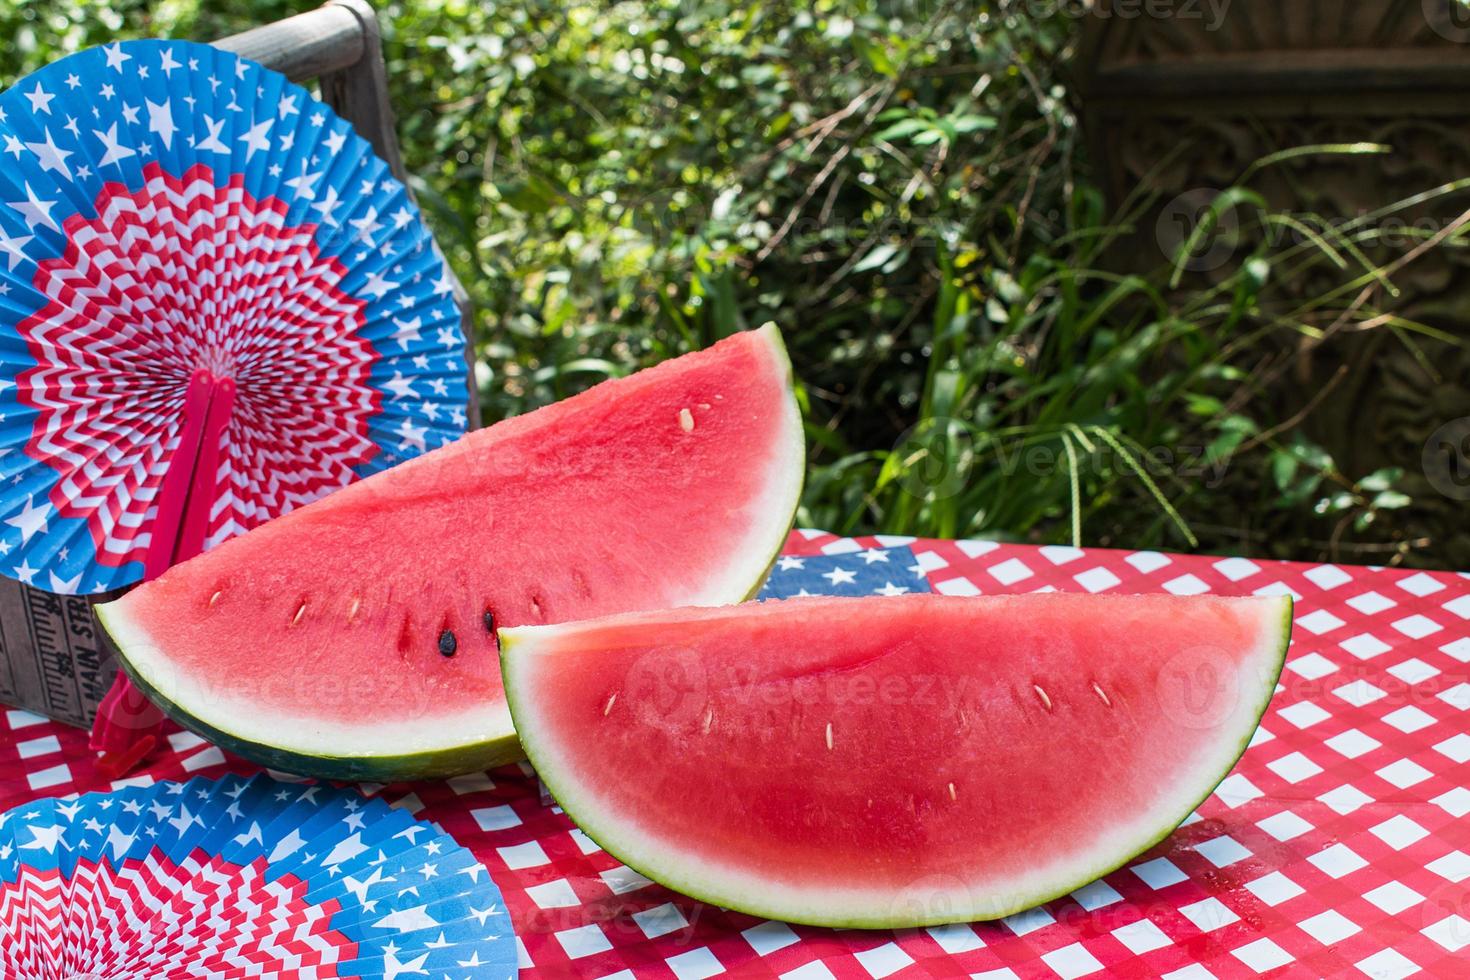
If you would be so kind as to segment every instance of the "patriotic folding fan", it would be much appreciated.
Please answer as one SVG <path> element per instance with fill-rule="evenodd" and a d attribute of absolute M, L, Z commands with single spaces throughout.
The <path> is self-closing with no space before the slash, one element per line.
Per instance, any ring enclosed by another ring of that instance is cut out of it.
<path fill-rule="evenodd" d="M 137 40 L 71 55 L 25 78 L 0 98 L 0 573 L 55 592 L 91 594 L 126 586 L 353 480 L 456 438 L 465 429 L 464 343 L 446 269 L 404 188 L 349 125 L 284 77 L 208 45 Z"/>
<path fill-rule="evenodd" d="M 318 785 L 289 784 L 258 776 L 170 783 L 25 804 L 0 819 L 0 977 L 208 978 L 212 977 L 389 978 L 409 976 L 509 978 L 516 974 L 517 945 L 499 892 L 475 857 L 437 829 L 379 801 Z"/>

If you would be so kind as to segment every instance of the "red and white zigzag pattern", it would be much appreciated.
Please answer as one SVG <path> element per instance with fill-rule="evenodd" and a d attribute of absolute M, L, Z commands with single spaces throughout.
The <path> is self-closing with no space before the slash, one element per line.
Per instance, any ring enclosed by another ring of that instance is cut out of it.
<path fill-rule="evenodd" d="M 240 867 L 215 858 L 203 863 L 190 859 L 181 864 L 153 857 L 115 868 L 108 862 L 83 862 L 65 882 L 56 871 L 40 872 L 25 867 L 17 883 L 0 885 L 0 935 L 20 938 L 0 946 L 0 978 L 81 977 L 195 977 L 205 979 L 270 976 L 312 980 L 337 977 L 337 964 L 357 956 L 357 946 L 327 926 L 338 904 L 314 905 L 305 900 L 306 884 L 289 874 L 269 883 L 263 879 L 264 860 Z"/>
<path fill-rule="evenodd" d="M 178 179 L 154 164 L 141 190 L 110 183 L 95 203 L 96 218 L 75 217 L 66 222 L 67 252 L 38 266 L 34 286 L 51 301 L 18 327 L 38 365 L 18 377 L 20 400 L 40 412 L 26 450 L 35 458 L 48 459 L 62 474 L 50 501 L 63 517 L 86 518 L 101 562 L 115 566 L 141 557 L 149 542 L 148 522 L 163 475 L 177 446 L 184 399 L 192 373 L 201 366 L 238 384 L 232 420 L 223 435 L 215 503 L 209 527 L 210 545 L 349 483 L 353 470 L 376 452 L 367 430 L 380 398 L 369 383 L 375 352 L 361 333 L 365 302 L 342 292 L 343 264 L 321 254 L 313 240 L 314 224 L 290 225 L 286 205 L 273 198 L 258 201 L 245 192 L 240 176 L 218 188 L 209 169 L 198 165 Z"/>

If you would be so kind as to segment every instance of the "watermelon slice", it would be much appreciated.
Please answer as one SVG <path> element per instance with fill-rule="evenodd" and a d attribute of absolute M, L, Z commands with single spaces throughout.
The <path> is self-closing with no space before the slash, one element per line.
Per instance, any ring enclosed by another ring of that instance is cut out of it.
<path fill-rule="evenodd" d="M 654 612 L 501 632 L 502 665 L 512 712 L 528 755 L 557 800 L 588 836 L 643 875 L 696 898 L 753 915 L 815 925 L 870 928 L 914 927 L 1001 917 L 1060 896 L 1118 867 L 1165 837 L 1213 790 L 1243 753 L 1274 690 L 1290 635 L 1289 598 L 1043 595 L 965 598 L 917 595 L 868 599 L 799 599 L 718 609 Z"/>
<path fill-rule="evenodd" d="M 790 367 L 779 333 L 772 327 L 733 336 L 713 346 L 464 437 L 456 443 L 365 479 L 217 547 L 97 610 L 129 674 L 172 718 L 246 758 L 286 771 L 345 779 L 400 779 L 472 771 L 520 757 L 500 681 L 495 628 L 678 605 L 736 603 L 755 591 L 789 531 L 800 492 L 805 448 Z"/>

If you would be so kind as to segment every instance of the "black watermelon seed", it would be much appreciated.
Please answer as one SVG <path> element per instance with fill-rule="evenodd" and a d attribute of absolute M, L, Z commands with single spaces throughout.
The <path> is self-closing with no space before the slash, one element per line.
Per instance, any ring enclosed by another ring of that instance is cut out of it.
<path fill-rule="evenodd" d="M 453 657 L 457 651 L 457 641 L 455 635 L 452 630 L 445 629 L 441 634 L 438 640 L 438 649 L 442 656 L 449 657 Z"/>
<path fill-rule="evenodd" d="M 494 613 L 490 610 L 486 610 L 483 615 L 483 621 L 487 632 L 494 634 L 496 630 Z"/>

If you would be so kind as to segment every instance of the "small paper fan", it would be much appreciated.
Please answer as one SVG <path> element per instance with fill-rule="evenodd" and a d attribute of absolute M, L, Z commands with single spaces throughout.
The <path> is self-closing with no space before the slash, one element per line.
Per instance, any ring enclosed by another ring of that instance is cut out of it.
<path fill-rule="evenodd" d="M 516 973 L 517 946 L 499 893 L 476 858 L 434 827 L 376 800 L 320 785 L 289 784 L 260 776 L 168 783 L 86 795 L 67 801 L 47 799 L 12 810 L 0 824 L 0 977 L 242 977 L 251 976 L 350 977 L 442 976 L 511 977 Z"/>
<path fill-rule="evenodd" d="M 206 45 L 138 40 L 85 51 L 43 68 L 0 95 L 0 474 L 0 573 L 61 593 L 97 593 L 137 582 L 149 569 L 206 547 L 312 500 L 354 479 L 450 441 L 465 430 L 464 342 L 447 270 L 405 189 L 350 126 L 285 77 Z"/>

